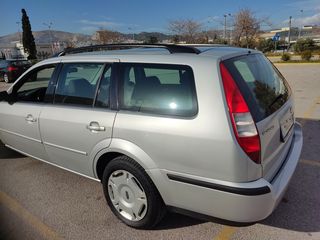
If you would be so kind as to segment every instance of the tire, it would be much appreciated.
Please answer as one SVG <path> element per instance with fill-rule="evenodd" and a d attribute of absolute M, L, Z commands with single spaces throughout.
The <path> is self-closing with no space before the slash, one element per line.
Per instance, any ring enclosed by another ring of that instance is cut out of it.
<path fill-rule="evenodd" d="M 102 181 L 104 194 L 108 204 L 114 214 L 123 222 L 129 226 L 140 229 L 149 229 L 155 226 L 164 217 L 166 210 L 165 205 L 158 191 L 150 178 L 142 167 L 132 159 L 126 156 L 119 156 L 111 161 L 105 168 Z"/>
<path fill-rule="evenodd" d="M 10 81 L 8 75 L 5 73 L 3 76 L 3 78 L 6 83 L 10 83 Z"/>

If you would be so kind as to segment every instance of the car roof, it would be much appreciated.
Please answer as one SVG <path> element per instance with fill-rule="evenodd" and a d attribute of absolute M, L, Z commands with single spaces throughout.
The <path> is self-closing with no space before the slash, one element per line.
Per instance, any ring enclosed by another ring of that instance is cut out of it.
<path fill-rule="evenodd" d="M 260 52 L 255 50 L 235 47 L 231 47 L 224 45 L 184 45 L 186 46 L 190 46 L 198 51 L 194 53 L 177 52 L 179 53 L 171 53 L 168 49 L 161 47 L 135 47 L 127 49 L 115 50 L 86 51 L 82 52 L 78 52 L 52 58 L 45 60 L 44 62 L 51 63 L 59 61 L 78 61 L 91 60 L 89 61 L 108 59 L 118 59 L 121 61 L 130 61 L 137 60 L 137 62 L 141 62 L 145 59 L 146 62 L 151 62 L 155 60 L 164 61 L 168 60 L 173 61 L 177 61 L 182 58 L 187 59 L 197 59 L 201 58 L 220 59 L 226 59 L 235 56 L 242 55 L 255 52 Z"/>

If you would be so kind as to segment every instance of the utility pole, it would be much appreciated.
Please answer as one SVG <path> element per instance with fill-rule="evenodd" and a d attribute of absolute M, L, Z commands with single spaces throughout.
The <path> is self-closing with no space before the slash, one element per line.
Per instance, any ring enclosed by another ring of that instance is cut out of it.
<path fill-rule="evenodd" d="M 300 10 L 301 16 L 301 23 L 300 25 L 298 38 L 299 40 L 301 36 L 301 32 L 303 27 L 302 18 L 303 20 L 303 10 L 302 9 Z"/>
<path fill-rule="evenodd" d="M 43 23 L 43 25 L 47 26 L 49 31 L 50 42 L 52 54 L 54 54 L 53 41 L 52 35 L 51 28 L 53 24 L 52 22 L 48 23 Z"/>
<path fill-rule="evenodd" d="M 289 51 L 290 45 L 291 30 L 291 24 L 292 16 L 290 16 L 289 19 L 289 23 L 288 38 L 288 44 L 287 51 Z"/>

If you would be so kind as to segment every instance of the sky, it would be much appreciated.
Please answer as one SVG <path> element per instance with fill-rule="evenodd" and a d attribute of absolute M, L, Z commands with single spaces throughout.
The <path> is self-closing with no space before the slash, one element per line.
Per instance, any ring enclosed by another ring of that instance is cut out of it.
<path fill-rule="evenodd" d="M 162 0 L 158 1 L 148 0 L 91 0 L 87 1 L 75 0 L 1 0 L 0 29 L 0 36 L 16 32 L 21 29 L 21 9 L 25 8 L 29 17 L 33 31 L 36 31 L 48 29 L 48 24 L 51 24 L 52 29 L 76 33 L 92 34 L 99 29 L 106 29 L 118 31 L 126 33 L 133 32 L 137 33 L 143 31 L 151 32 L 154 31 L 168 33 L 168 22 L 171 20 L 184 19 L 188 18 L 201 22 L 206 29 L 214 28 L 219 29 L 223 29 L 223 14 L 229 14 L 233 15 L 239 10 L 245 8 L 250 8 L 257 18 L 268 19 L 268 24 L 264 24 L 262 28 L 266 29 L 283 27 L 288 26 L 288 20 L 291 15 L 293 19 L 293 26 L 297 26 L 315 24 L 320 25 L 320 0 L 239 0 L 175 0 Z M 231 17 L 227 17 L 227 21 L 231 21 Z"/>

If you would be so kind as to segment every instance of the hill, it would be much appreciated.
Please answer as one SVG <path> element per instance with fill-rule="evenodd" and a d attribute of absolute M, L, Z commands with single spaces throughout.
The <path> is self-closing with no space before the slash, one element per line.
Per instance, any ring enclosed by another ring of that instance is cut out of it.
<path fill-rule="evenodd" d="M 47 43 L 59 41 L 62 42 L 80 42 L 84 43 L 88 42 L 92 42 L 92 36 L 83 34 L 52 30 L 51 33 L 48 29 L 43 31 L 34 31 L 33 33 L 36 43 Z M 140 33 L 135 33 L 134 36 L 135 40 L 142 41 L 146 41 L 152 36 L 157 37 L 158 40 L 161 41 L 168 39 L 170 39 L 170 35 L 165 34 L 157 32 L 142 32 Z M 14 41 L 19 41 L 21 33 L 19 33 L 15 33 L 3 36 L 0 36 L 0 44 L 6 44 L 10 43 Z M 133 38 L 133 34 L 118 33 L 123 39 L 127 40 Z"/>
<path fill-rule="evenodd" d="M 54 42 L 57 41 L 64 42 L 75 41 L 86 42 L 91 40 L 91 36 L 89 35 L 59 31 L 52 30 L 51 33 L 48 29 L 43 31 L 34 31 L 33 33 L 35 40 L 36 43 L 48 43 L 52 41 Z M 19 41 L 20 35 L 23 33 L 19 32 L 21 33 L 15 33 L 3 36 L 0 36 L 0 44 L 7 44 L 14 41 Z"/>

